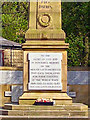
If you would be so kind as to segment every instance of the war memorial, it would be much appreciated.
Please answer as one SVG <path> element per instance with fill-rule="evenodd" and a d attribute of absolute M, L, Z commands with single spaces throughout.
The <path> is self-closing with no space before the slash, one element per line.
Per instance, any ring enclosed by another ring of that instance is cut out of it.
<path fill-rule="evenodd" d="M 83 117 L 87 117 L 88 115 L 88 106 L 81 103 L 74 103 L 72 102 L 72 98 L 67 95 L 67 53 L 66 49 L 68 49 L 69 45 L 68 43 L 65 43 L 66 34 L 65 33 L 62 29 L 61 14 L 61 3 L 60 1 L 56 2 L 52 2 L 51 0 L 40 0 L 37 2 L 30 2 L 29 13 L 29 27 L 25 35 L 26 43 L 22 44 L 23 54 L 23 84 L 23 92 L 22 96 L 19 97 L 19 103 L 18 105 L 12 104 L 7 104 L 3 107 L 8 110 L 8 116 L 19 116 L 40 117 L 44 118 L 47 117 L 47 118 L 52 117 L 70 117 L 74 116 Z"/>

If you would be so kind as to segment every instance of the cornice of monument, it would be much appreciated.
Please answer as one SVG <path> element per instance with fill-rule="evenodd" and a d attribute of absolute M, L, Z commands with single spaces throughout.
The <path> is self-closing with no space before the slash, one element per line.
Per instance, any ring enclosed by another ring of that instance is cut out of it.
<path fill-rule="evenodd" d="M 50 39 L 56 39 L 60 40 L 61 39 L 65 39 L 66 37 L 66 36 L 65 32 L 61 29 L 47 29 L 49 30 L 45 29 L 46 30 L 42 29 L 28 29 L 25 35 L 25 39 L 29 40 L 36 39 L 47 39 L 45 40 Z"/>
<path fill-rule="evenodd" d="M 69 47 L 69 43 L 65 43 L 64 41 L 53 40 L 49 41 L 51 40 L 29 40 L 31 41 L 26 41 L 23 45 L 22 43 L 22 48 L 25 49 L 35 48 L 39 49 L 37 48 L 41 49 L 46 48 L 44 49 L 49 49 L 49 48 L 53 49 L 57 48 L 58 50 L 59 48 L 66 49 Z"/>

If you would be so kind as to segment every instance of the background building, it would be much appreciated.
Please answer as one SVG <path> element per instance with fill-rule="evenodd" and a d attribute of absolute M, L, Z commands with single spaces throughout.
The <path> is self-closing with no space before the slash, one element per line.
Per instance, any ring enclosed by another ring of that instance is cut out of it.
<path fill-rule="evenodd" d="M 22 61 L 23 63 L 22 58 L 22 51 L 21 44 L 8 40 L 2 37 L 0 37 L 0 66 L 13 66 L 22 67 Z"/>

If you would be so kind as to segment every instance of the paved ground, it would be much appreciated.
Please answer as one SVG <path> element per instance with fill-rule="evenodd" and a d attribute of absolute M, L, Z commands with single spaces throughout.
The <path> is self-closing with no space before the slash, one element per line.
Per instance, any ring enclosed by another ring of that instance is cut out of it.
<path fill-rule="evenodd" d="M 42 116 L 44 117 L 40 116 L 39 117 L 33 116 L 34 117 L 30 116 L 2 116 L 0 117 L 1 119 L 0 120 L 89 120 L 89 118 L 85 117 L 62 117 L 50 116 L 52 117 L 48 116 L 50 117 Z"/>

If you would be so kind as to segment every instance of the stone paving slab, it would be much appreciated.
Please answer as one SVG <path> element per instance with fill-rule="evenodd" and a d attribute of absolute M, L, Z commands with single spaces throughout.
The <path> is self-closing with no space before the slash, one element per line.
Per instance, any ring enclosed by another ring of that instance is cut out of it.
<path fill-rule="evenodd" d="M 69 117 L 67 116 L 65 117 L 66 116 L 62 117 L 58 116 L 60 117 L 56 116 L 48 116 L 50 117 L 44 116 L 36 116 L 38 117 L 34 116 L 0 116 L 1 119 L 3 120 L 89 120 L 89 118 L 87 117 L 83 117 L 79 116 L 81 117 L 75 116 L 73 116 Z M 2 118 L 3 118 L 4 119 L 2 119 Z"/>

